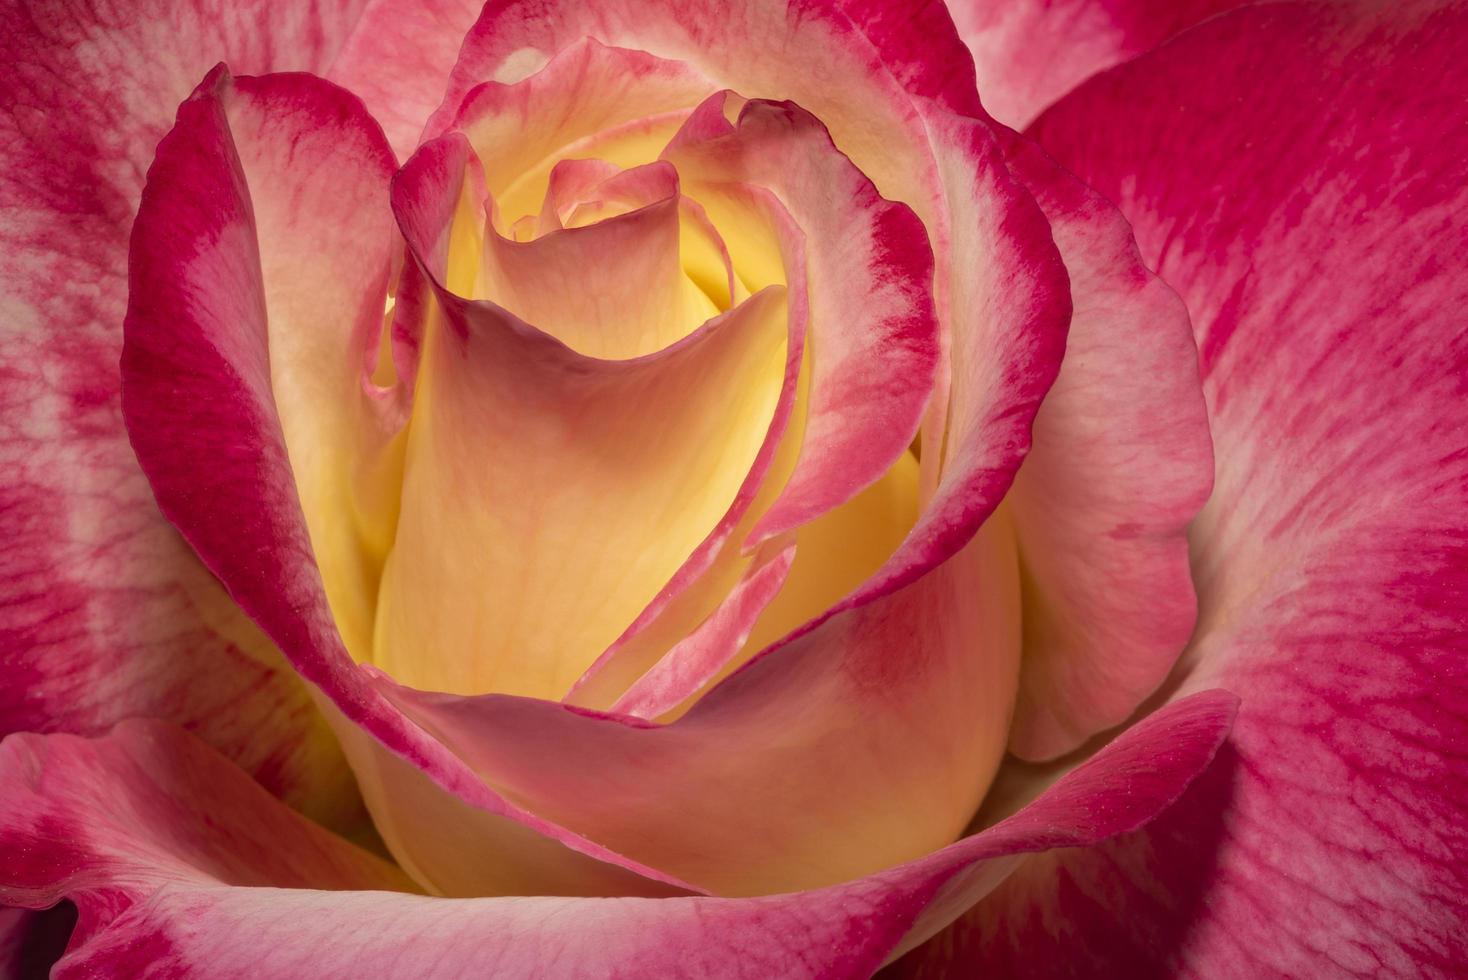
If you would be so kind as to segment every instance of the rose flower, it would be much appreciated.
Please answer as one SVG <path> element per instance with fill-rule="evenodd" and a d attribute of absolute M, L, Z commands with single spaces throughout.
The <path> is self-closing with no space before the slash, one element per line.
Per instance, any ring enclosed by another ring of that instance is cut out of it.
<path fill-rule="evenodd" d="M 316 4 L 100 2 L 12 5 L 3 32 L 4 596 L 0 659 L 0 972 L 61 977 L 859 977 L 1449 975 L 1465 961 L 1468 825 L 1467 513 L 1468 6 L 1462 3 L 720 2 L 709 0 L 391 0 Z"/>

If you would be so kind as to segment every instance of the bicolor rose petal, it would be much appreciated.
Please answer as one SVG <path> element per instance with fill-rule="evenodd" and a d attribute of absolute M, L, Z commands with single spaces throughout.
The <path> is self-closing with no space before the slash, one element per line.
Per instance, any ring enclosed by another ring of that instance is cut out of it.
<path fill-rule="evenodd" d="M 271 214 L 271 199 L 302 202 L 298 180 L 309 181 L 320 169 L 306 166 L 250 186 L 240 162 L 279 159 L 278 149 L 304 136 L 291 128 L 308 122 L 318 139 L 334 127 L 336 137 L 314 144 L 342 170 L 359 174 L 380 168 L 387 150 L 381 134 L 356 100 L 331 84 L 301 74 L 232 83 L 221 73 L 211 78 L 181 110 L 179 123 L 160 146 L 138 221 L 131 271 L 138 286 L 130 304 L 123 361 L 125 413 L 135 449 L 162 508 L 241 606 L 334 706 L 329 712 L 370 805 L 411 785 L 425 814 L 439 796 L 452 798 L 488 825 L 508 827 L 507 851 L 479 848 L 504 882 L 516 882 L 526 861 L 554 881 L 556 867 L 572 867 L 566 876 L 581 888 L 631 893 L 672 888 L 650 869 L 624 870 L 614 854 L 532 817 L 490 790 L 462 764 L 383 701 L 348 655 L 322 583 L 271 376 L 272 334 L 292 321 L 273 322 L 265 298 L 293 290 L 291 281 L 264 282 L 264 254 L 255 237 L 254 199 Z M 362 362 L 348 345 L 359 306 L 344 304 L 331 322 L 344 340 L 342 359 L 359 369 Z M 311 256 L 295 267 L 271 266 L 276 274 L 312 281 Z M 538 850 L 521 846 L 514 833 L 533 838 L 544 832 Z M 242 125 L 239 146 L 230 127 L 237 112 Z M 379 820 L 379 828 L 392 844 L 396 828 Z"/>
<path fill-rule="evenodd" d="M 979 94 L 987 110 L 1006 125 L 1021 128 L 1088 77 L 1152 49 L 1178 33 L 1214 15 L 1244 5 L 1245 0 L 999 0 L 952 0 L 949 7 L 960 34 L 972 53 Z"/>
<path fill-rule="evenodd" d="M 550 961 L 567 973 L 815 977 L 868 975 L 894 954 L 921 941 L 965 902 L 992 889 L 1020 854 L 1092 844 L 1133 828 L 1169 804 L 1207 764 L 1229 725 L 1233 699 L 1206 693 L 1160 712 L 1051 789 L 1025 813 L 916 862 L 831 888 L 755 899 L 673 898 L 663 900 L 531 898 L 438 899 L 408 894 L 412 887 L 394 868 L 293 814 L 196 739 L 171 726 L 133 721 L 91 742 L 68 736 L 12 736 L 0 749 L 0 893 L 9 902 L 39 909 L 66 897 L 80 908 L 80 924 L 53 976 L 64 978 L 134 973 L 145 966 L 182 975 L 359 975 L 385 969 L 403 977 L 476 975 L 488 967 L 503 977 L 541 976 Z"/>
<path fill-rule="evenodd" d="M 1468 26 L 1462 3 L 1354 4 L 1288 3 L 1229 13 L 1076 90 L 1039 120 L 1032 134 L 1063 163 L 1117 203 L 1134 227 L 1144 260 L 1180 292 L 1193 315 L 1217 458 L 1217 487 L 1192 536 L 1201 608 L 1196 638 L 1166 690 L 1168 698 L 1217 683 L 1240 692 L 1244 704 L 1222 765 L 1147 831 L 1103 848 L 1035 862 L 912 966 L 922 976 L 973 970 L 1042 977 L 1055 957 L 1075 957 L 1078 972 L 1116 974 L 1161 967 L 1181 975 L 1339 973 L 1344 975 L 1453 976 L 1464 961 L 1468 795 L 1459 748 L 1468 738 L 1468 628 L 1461 599 L 1468 577 L 1463 516 L 1468 480 L 1463 441 L 1468 340 L 1463 329 L 1465 226 L 1468 132 L 1461 100 L 1443 95 L 1468 88 L 1459 42 Z"/>
<path fill-rule="evenodd" d="M 336 827 L 358 823 L 364 815 L 335 743 L 289 666 L 233 604 L 158 512 L 122 427 L 117 366 L 125 307 L 128 235 L 149 161 L 181 98 L 221 56 L 253 70 L 322 70 L 345 38 L 361 3 L 326 3 L 286 19 L 237 16 L 228 2 L 148 2 L 30 7 L 9 5 L 0 53 L 6 95 L 0 126 L 7 161 L 0 176 L 0 273 L 6 284 L 0 410 L 7 421 L 0 448 L 6 479 L 0 494 L 0 592 L 0 674 L 0 735 L 19 730 L 102 732 L 123 717 L 151 714 L 187 724 L 291 803 Z"/>

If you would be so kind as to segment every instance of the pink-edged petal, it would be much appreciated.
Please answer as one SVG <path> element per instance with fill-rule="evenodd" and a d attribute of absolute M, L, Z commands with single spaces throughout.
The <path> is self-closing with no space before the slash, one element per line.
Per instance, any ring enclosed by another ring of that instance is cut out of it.
<path fill-rule="evenodd" d="M 950 0 L 948 6 L 961 36 L 972 53 L 979 94 L 987 110 L 998 120 L 1013 127 L 1025 127 L 1049 106 L 1088 77 L 1150 50 L 1174 35 L 1218 13 L 1244 5 L 1248 0 Z"/>
<path fill-rule="evenodd" d="M 1069 273 L 1074 309 L 1063 368 L 1034 425 L 1034 449 L 1010 495 L 1024 569 L 1026 662 L 1011 748 L 1024 757 L 1045 757 L 1067 752 L 1096 731 L 1119 724 L 1164 677 L 1193 629 L 1195 600 L 1187 564 L 1185 529 L 1208 495 L 1212 468 L 1207 425 L 1187 313 L 1176 296 L 1141 264 L 1127 224 L 1110 205 L 1051 162 L 1042 151 L 1000 126 L 993 126 L 1006 152 L 1006 165 L 1044 208 Z M 964 92 L 957 38 L 939 10 L 900 10 L 908 5 L 853 0 L 844 7 L 932 120 L 939 161 L 953 157 L 951 110 L 984 119 L 984 113 Z M 955 334 L 961 347 L 972 327 L 956 304 Z M 952 379 L 961 400 L 973 380 L 960 371 Z"/>
<path fill-rule="evenodd" d="M 66 894 L 82 909 L 82 926 L 56 978 L 126 974 L 146 968 L 178 975 L 327 976 L 392 973 L 403 977 L 480 975 L 488 968 L 503 978 L 568 975 L 864 976 L 947 921 L 962 903 L 993 888 L 1021 853 L 1095 843 L 1143 823 L 1169 804 L 1206 765 L 1230 721 L 1232 699 L 1210 693 L 1175 706 L 1139 726 L 1016 817 L 920 861 L 833 888 L 756 899 L 678 898 L 657 900 L 525 898 L 448 900 L 393 892 L 405 884 L 384 864 L 288 813 L 225 761 L 176 729 L 137 722 L 97 741 L 22 736 L 0 748 L 0 894 L 36 905 Z M 81 878 L 69 873 L 79 864 L 92 870 Z"/>
<path fill-rule="evenodd" d="M 469 812 L 482 830 L 472 856 L 492 867 L 505 890 L 518 890 L 549 877 L 553 889 L 618 893 L 665 892 L 677 886 L 655 872 L 625 864 L 604 849 L 536 819 L 488 789 L 471 771 L 382 700 L 347 654 L 326 599 L 300 503 L 270 382 L 269 329 L 261 297 L 266 293 L 250 207 L 221 94 L 211 83 L 181 108 L 178 125 L 160 145 L 153 171 L 170 179 L 150 184 L 138 222 L 132 266 L 136 287 L 128 319 L 123 360 L 125 417 L 135 450 L 163 510 L 235 599 L 333 706 L 328 712 L 372 808 L 415 793 L 415 807 L 425 813 L 440 805 Z M 290 141 L 290 123 L 319 113 L 342 127 L 345 143 L 378 131 L 359 102 L 336 87 L 309 75 L 260 82 L 261 111 L 282 124 L 257 130 L 257 139 Z M 391 846 L 402 827 L 376 818 Z M 292 185 L 288 172 L 268 192 L 289 195 Z M 441 834 L 436 841 L 458 849 L 461 840 Z"/>
<path fill-rule="evenodd" d="M 1164 679 L 1194 629 L 1196 601 L 1188 563 L 1187 527 L 1206 501 L 1212 482 L 1212 451 L 1190 322 L 1180 298 L 1143 266 L 1128 225 L 1113 206 L 1065 172 L 1033 144 L 1010 134 L 1007 163 L 1044 207 L 1071 278 L 1074 309 L 1062 368 L 1035 420 L 1032 449 L 1007 499 L 1019 539 L 1024 601 L 1024 663 L 1010 749 L 1023 758 L 1048 758 L 1070 751 L 1093 734 L 1123 722 Z"/>
<path fill-rule="evenodd" d="M 0 291 L 6 297 L 0 382 L 0 456 L 6 476 L 0 494 L 0 593 L 0 734 L 20 730 L 100 732 L 121 718 L 141 714 L 166 717 L 191 726 L 293 804 L 338 827 L 361 820 L 361 808 L 334 741 L 287 664 L 237 609 L 159 514 L 122 428 L 118 364 L 125 304 L 128 235 L 149 161 L 180 100 L 212 64 L 225 57 L 248 70 L 320 69 L 340 45 L 360 3 L 326 3 L 295 13 L 273 8 L 242 18 L 226 3 L 149 2 L 126 6 L 8 7 L 0 47 L 0 88 L 6 93 L 0 117 Z"/>
<path fill-rule="evenodd" d="M 99 738 L 21 733 L 8 737 L 0 747 L 0 868 L 0 899 L 9 905 L 43 909 L 66 897 L 78 903 L 81 914 L 73 944 L 85 942 L 90 934 L 168 881 L 204 880 L 223 885 L 412 890 L 411 880 L 391 864 L 352 845 L 278 803 L 243 772 L 176 726 L 149 720 L 129 720 Z"/>
<path fill-rule="evenodd" d="M 783 544 L 777 539 L 766 544 L 747 573 L 715 611 L 627 689 L 612 707 L 612 711 L 643 718 L 654 718 L 672 709 L 694 694 L 730 663 L 749 638 L 759 617 L 785 584 L 796 552 L 793 542 Z"/>
<path fill-rule="evenodd" d="M 1468 248 L 1468 128 L 1458 93 L 1468 86 L 1459 41 L 1468 25 L 1464 4 L 1276 4 L 1228 14 L 1075 91 L 1040 120 L 1034 134 L 1059 160 L 1116 202 L 1132 223 L 1144 258 L 1183 296 L 1194 318 L 1217 461 L 1216 489 L 1193 534 L 1200 602 L 1199 630 L 1169 690 L 1225 683 L 1244 699 L 1223 770 L 1137 838 L 1027 868 L 995 903 L 934 947 L 926 976 L 973 972 L 1042 977 L 1045 963 L 1084 950 L 1079 972 L 1112 975 L 1159 968 L 1180 976 L 1267 975 L 1454 976 L 1464 963 L 1468 794 L 1461 748 L 1468 740 L 1468 629 L 1462 595 L 1468 582 L 1464 386 L 1468 347 L 1462 317 L 1468 286 L 1459 258 Z"/>
<path fill-rule="evenodd" d="M 662 155 L 675 164 L 691 196 L 700 199 L 720 227 L 719 185 L 752 184 L 772 191 L 804 234 L 813 362 L 799 461 L 781 494 L 750 534 L 752 544 L 791 530 L 840 505 L 877 479 L 910 444 L 929 400 L 939 356 L 938 326 L 932 299 L 932 253 L 924 227 L 909 207 L 882 199 L 868 178 L 835 148 L 820 121 L 795 105 L 754 101 L 742 105 L 733 124 L 723 116 L 730 97 L 722 92 L 706 101 Z"/>

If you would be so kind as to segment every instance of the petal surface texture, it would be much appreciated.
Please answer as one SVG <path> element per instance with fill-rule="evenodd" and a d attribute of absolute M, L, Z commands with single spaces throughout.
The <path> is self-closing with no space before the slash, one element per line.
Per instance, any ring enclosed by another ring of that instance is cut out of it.
<path fill-rule="evenodd" d="M 987 110 L 1003 123 L 1017 128 L 1026 126 L 1050 105 L 1085 79 L 1155 47 L 1177 33 L 1216 14 L 1242 5 L 1246 0 L 953 0 L 949 7 L 958 29 L 973 55 L 980 94 Z"/>
<path fill-rule="evenodd" d="M 1220 17 L 1070 94 L 1039 120 L 1030 133 L 1066 166 L 1116 202 L 1133 225 L 1145 261 L 1180 292 L 1193 316 L 1217 458 L 1216 490 L 1192 534 L 1201 610 L 1196 638 L 1166 690 L 1168 698 L 1219 683 L 1239 692 L 1244 707 L 1218 766 L 1157 824 L 1106 847 L 1028 864 L 957 928 L 905 964 L 922 977 L 978 972 L 1041 977 L 1054 957 L 1074 957 L 1079 974 L 1122 975 L 1159 966 L 1175 976 L 1262 975 L 1456 976 L 1464 960 L 1468 889 L 1463 862 L 1468 795 L 1460 748 L 1468 738 L 1468 632 L 1462 595 L 1468 581 L 1464 385 L 1468 348 L 1461 313 L 1468 294 L 1461 258 L 1468 246 L 1468 129 L 1461 94 L 1468 85 L 1461 49 L 1468 13 L 1462 4 L 1286 4 L 1262 5 Z"/>
<path fill-rule="evenodd" d="M 160 514 L 126 439 L 117 366 L 127 297 L 128 237 L 149 163 L 179 104 L 213 63 L 225 58 L 247 71 L 323 70 L 332 61 L 364 4 L 327 2 L 285 17 L 243 15 L 232 2 L 105 2 L 37 7 L 6 3 L 0 46 L 0 147 L 0 279 L 5 283 L 0 348 L 0 460 L 6 473 L 0 499 L 0 736 L 22 730 L 100 733 L 122 718 L 146 714 L 185 723 L 294 805 L 337 827 L 365 819 L 335 741 L 287 662 L 229 598 Z"/>
<path fill-rule="evenodd" d="M 487 966 L 499 977 L 542 977 L 549 965 L 570 975 L 862 977 L 933 930 L 952 904 L 989 890 L 1020 853 L 1095 843 L 1146 821 L 1177 796 L 1211 758 L 1230 721 L 1233 699 L 1210 693 L 1175 706 L 1143 724 L 1052 789 L 1021 816 L 924 859 L 866 879 L 816 891 L 754 899 L 678 898 L 657 900 L 532 898 L 452 899 L 420 897 L 394 868 L 288 811 L 227 761 L 176 727 L 129 721 L 101 739 L 18 734 L 0 747 L 0 900 L 36 909 L 69 897 L 81 911 L 70 949 L 52 975 L 58 979 L 135 974 L 143 968 L 180 976 L 354 976 L 383 972 L 409 978 L 482 975 Z"/>

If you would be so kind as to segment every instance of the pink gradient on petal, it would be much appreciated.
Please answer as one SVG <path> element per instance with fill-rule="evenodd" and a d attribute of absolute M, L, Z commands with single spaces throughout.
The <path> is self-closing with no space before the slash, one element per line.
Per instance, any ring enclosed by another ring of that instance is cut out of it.
<path fill-rule="evenodd" d="M 929 399 L 938 362 L 938 327 L 932 299 L 933 254 L 923 225 L 908 207 L 882 199 L 870 181 L 836 149 L 820 120 L 794 105 L 755 101 L 744 103 L 734 124 L 724 120 L 725 92 L 704 102 L 662 154 L 675 164 L 695 199 L 699 183 L 756 185 L 775 193 L 804 234 L 814 362 L 799 462 L 781 495 L 750 533 L 749 546 L 786 532 L 842 504 L 879 477 L 910 444 Z"/>
<path fill-rule="evenodd" d="M 109 3 L 9 9 L 0 43 L 0 83 L 8 110 L 0 115 L 0 211 L 0 274 L 6 302 L 0 370 L 0 460 L 6 475 L 0 494 L 0 675 L 0 735 L 22 730 L 100 732 L 132 714 L 164 717 L 189 725 L 287 800 L 333 826 L 348 826 L 365 818 L 332 736 L 284 659 L 237 609 L 160 514 L 129 446 L 121 415 L 118 364 L 127 294 L 126 267 L 129 231 L 153 150 L 195 82 L 222 57 L 251 71 L 320 70 L 333 58 L 363 4 L 357 0 L 321 3 L 289 16 L 236 16 L 230 2 L 148 0 L 121 8 Z"/>
<path fill-rule="evenodd" d="M 55 977 L 127 975 L 145 968 L 177 974 L 321 975 L 379 973 L 386 962 L 408 973 L 439 976 L 481 971 L 491 963 L 496 976 L 517 977 L 621 971 L 640 975 L 707 974 L 736 977 L 869 975 L 885 960 L 923 939 L 953 914 L 956 904 L 991 890 L 1023 853 L 1094 844 L 1144 823 L 1170 804 L 1207 765 L 1232 718 L 1233 698 L 1215 691 L 1186 700 L 1145 721 L 1010 820 L 912 863 L 830 888 L 761 898 L 581 899 L 550 898 L 440 899 L 401 893 L 407 884 L 391 867 L 290 813 L 219 756 L 174 726 L 129 722 L 101 740 L 17 735 L 0 748 L 0 896 L 34 906 L 66 895 L 81 907 L 80 925 Z"/>
<path fill-rule="evenodd" d="M 672 709 L 695 693 L 718 673 L 741 649 L 752 631 L 756 620 L 783 585 L 794 559 L 795 547 L 793 542 L 782 545 L 777 538 L 766 545 L 767 556 L 757 556 L 748 574 L 735 587 L 724 602 L 697 628 L 665 654 L 659 661 L 628 688 L 612 707 L 612 711 L 644 718 L 654 718 Z"/>
<path fill-rule="evenodd" d="M 1192 312 L 1217 459 L 1216 491 L 1192 533 L 1200 612 L 1196 638 L 1164 692 L 1169 698 L 1224 682 L 1244 700 L 1223 764 L 1143 833 L 1093 851 L 1053 856 L 1019 872 L 1010 885 L 912 964 L 918 976 L 982 973 L 1041 977 L 1052 957 L 1080 954 L 1079 972 L 1111 976 L 1158 969 L 1180 976 L 1261 975 L 1457 976 L 1468 954 L 1462 925 L 1468 915 L 1468 787 L 1461 747 L 1468 742 L 1468 532 L 1463 519 L 1468 471 L 1464 450 L 1468 283 L 1456 258 L 1468 252 L 1468 134 L 1458 93 L 1468 87 L 1460 40 L 1468 27 L 1463 3 L 1345 4 L 1265 4 L 1224 15 L 1075 90 L 1041 118 L 1030 135 L 1120 207 L 1133 226 L 1143 256 L 1182 296 Z"/>
<path fill-rule="evenodd" d="M 1189 317 L 1179 297 L 1143 265 L 1127 224 L 1110 204 L 1065 172 L 1032 143 L 1009 133 L 1006 159 L 1046 212 L 1068 269 L 1075 308 L 1060 374 L 1036 417 L 1033 447 L 1007 499 L 1015 521 L 1024 573 L 1025 662 L 1010 749 L 1022 758 L 1049 758 L 1071 750 L 1095 733 L 1122 723 L 1167 675 L 1195 627 L 1196 600 L 1188 562 L 1187 529 L 1211 491 L 1213 458 Z"/>

